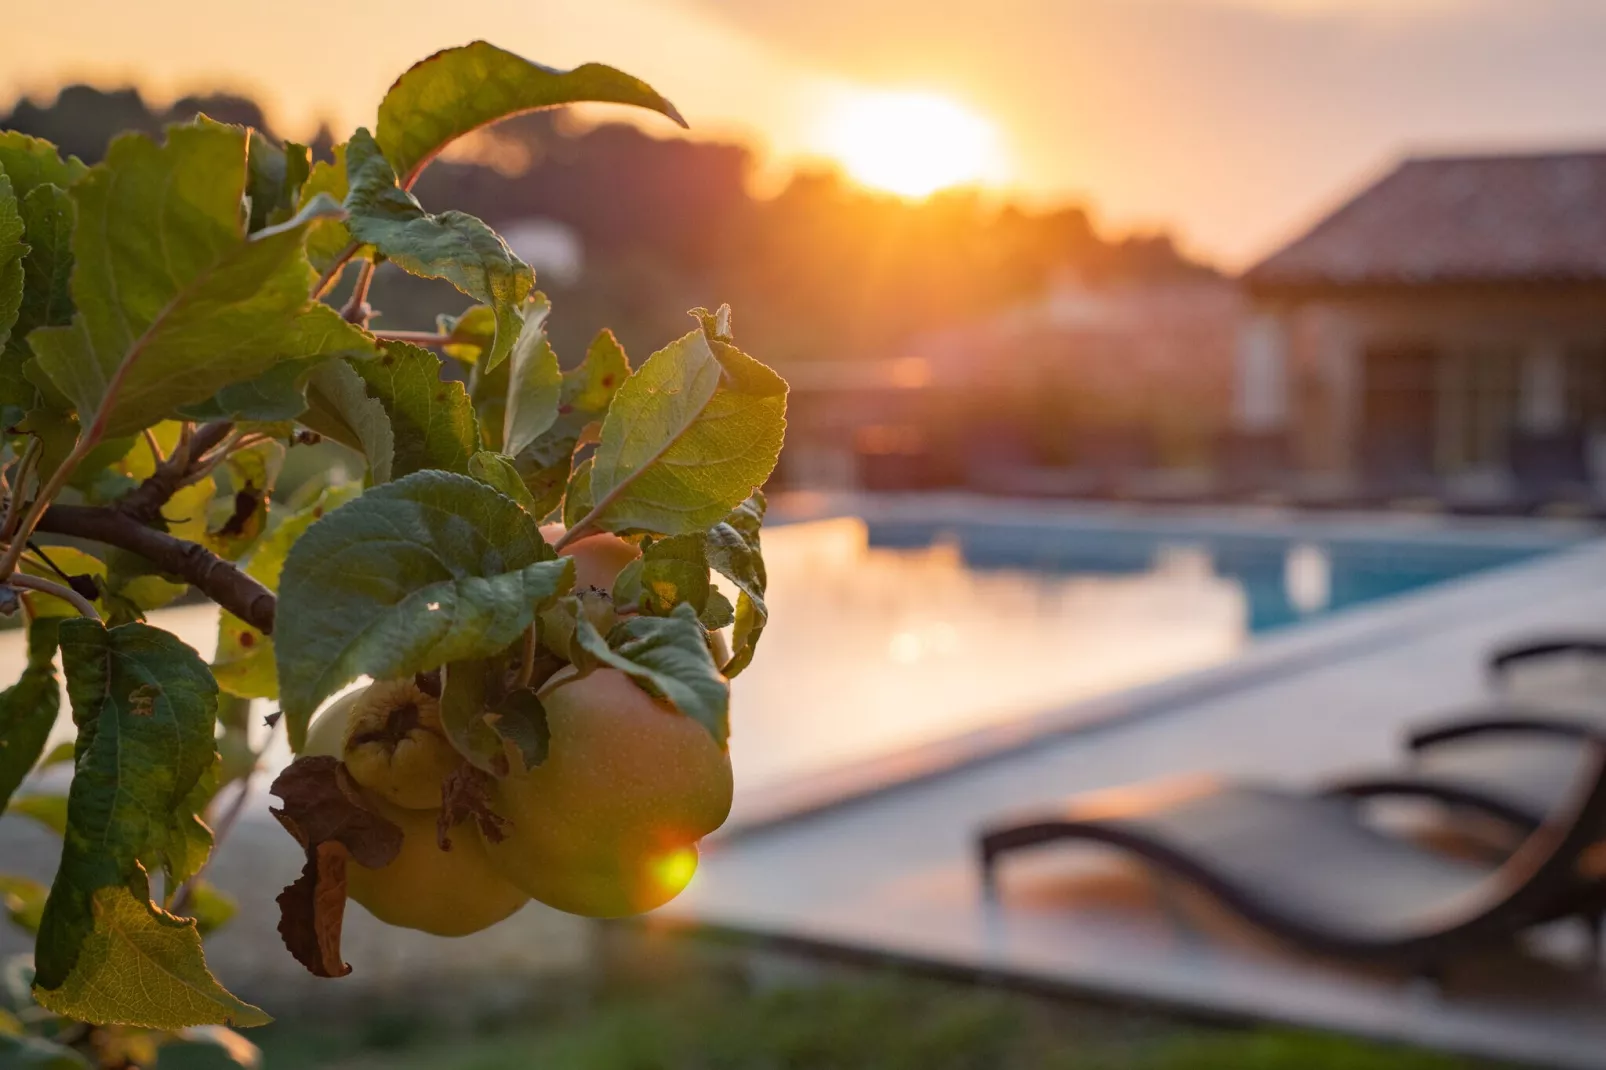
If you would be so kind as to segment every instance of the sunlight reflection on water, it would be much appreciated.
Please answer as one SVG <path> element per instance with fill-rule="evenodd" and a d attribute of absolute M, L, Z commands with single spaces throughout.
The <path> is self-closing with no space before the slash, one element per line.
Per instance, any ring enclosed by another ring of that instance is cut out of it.
<path fill-rule="evenodd" d="M 754 664 L 733 682 L 732 756 L 740 789 L 765 786 L 834 766 L 1226 661 L 1249 642 L 1248 606 L 1240 583 L 1214 574 L 1208 554 L 1193 548 L 1161 548 L 1150 571 L 1128 575 L 1054 574 L 1008 569 L 978 571 L 968 568 L 951 540 L 918 549 L 871 548 L 863 521 L 840 518 L 774 528 L 764 533 L 771 619 Z"/>

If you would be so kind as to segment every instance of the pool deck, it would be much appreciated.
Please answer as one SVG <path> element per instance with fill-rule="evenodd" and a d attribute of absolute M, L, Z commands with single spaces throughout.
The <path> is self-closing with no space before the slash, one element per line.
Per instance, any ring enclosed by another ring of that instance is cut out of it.
<path fill-rule="evenodd" d="M 986 818 L 1081 791 L 1183 773 L 1206 773 L 1299 786 L 1398 761 L 1402 729 L 1417 719 L 1488 696 L 1481 658 L 1495 644 L 1535 632 L 1606 631 L 1606 541 L 1597 540 L 1272 635 L 1227 665 L 839 771 L 804 783 L 739 796 L 732 822 L 708 848 L 693 887 L 648 924 L 733 930 L 831 954 L 878 958 L 1064 993 L 1147 1003 L 1210 1016 L 1287 1023 L 1531 1063 L 1579 1068 L 1606 1066 L 1606 981 L 1597 969 L 1579 966 L 1577 933 L 1563 925 L 1537 933 L 1526 950 L 1497 953 L 1460 964 L 1438 988 L 1406 976 L 1310 959 L 1258 937 L 1197 898 L 1155 881 L 1107 850 L 1069 848 L 1012 864 L 1001 906 L 983 900 L 973 867 L 973 832 Z"/>

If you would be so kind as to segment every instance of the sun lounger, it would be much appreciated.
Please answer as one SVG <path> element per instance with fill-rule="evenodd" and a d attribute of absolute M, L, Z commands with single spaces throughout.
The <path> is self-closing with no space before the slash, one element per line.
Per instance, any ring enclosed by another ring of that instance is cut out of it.
<path fill-rule="evenodd" d="M 1509 939 L 1532 924 L 1573 913 L 1587 914 L 1574 875 L 1578 856 L 1593 842 L 1606 814 L 1606 747 L 1591 738 L 1576 752 L 1585 756 L 1564 797 L 1503 861 L 1487 861 L 1442 853 L 1367 824 L 1353 800 L 1257 785 L 1213 781 L 1183 785 L 1162 782 L 1077 797 L 1059 806 L 1001 821 L 983 831 L 978 841 L 984 885 L 999 895 L 1001 860 L 1023 849 L 1068 841 L 1096 842 L 1124 849 L 1156 868 L 1200 888 L 1251 923 L 1302 948 L 1347 958 L 1400 960 L 1427 972 L 1465 951 Z"/>

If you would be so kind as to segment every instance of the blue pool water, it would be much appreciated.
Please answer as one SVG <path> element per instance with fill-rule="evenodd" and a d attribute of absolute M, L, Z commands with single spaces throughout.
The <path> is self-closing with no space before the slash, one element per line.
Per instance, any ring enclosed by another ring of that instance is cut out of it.
<path fill-rule="evenodd" d="M 1131 518 L 969 505 L 940 509 L 900 506 L 775 525 L 765 531 L 770 617 L 757 658 L 733 683 L 733 758 L 740 788 L 773 784 L 1020 718 L 1229 662 L 1274 630 L 1534 557 L 1571 541 L 1536 528 L 1465 531 L 1373 529 L 1362 523 L 1330 521 L 1210 522 L 1185 516 Z"/>
<path fill-rule="evenodd" d="M 870 547 L 907 549 L 929 546 L 934 540 L 953 539 L 966 566 L 973 570 L 1023 570 L 1048 576 L 1078 574 L 1116 576 L 1149 573 L 1168 552 L 1193 551 L 1216 575 L 1239 584 L 1247 602 L 1249 631 L 1262 633 L 1356 605 L 1395 596 L 1553 551 L 1571 540 L 1562 537 L 1462 533 L 1357 535 L 1326 533 L 1316 526 L 1255 532 L 1176 522 L 1131 526 L 1087 523 L 1045 524 L 871 520 L 867 525 Z"/>

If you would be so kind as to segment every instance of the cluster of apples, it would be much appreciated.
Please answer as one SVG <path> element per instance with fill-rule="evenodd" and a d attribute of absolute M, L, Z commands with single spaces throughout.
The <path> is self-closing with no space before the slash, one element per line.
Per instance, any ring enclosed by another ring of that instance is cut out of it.
<path fill-rule="evenodd" d="M 486 834 L 473 819 L 457 824 L 443 842 L 437 835 L 444 783 L 462 762 L 442 730 L 438 700 L 410 681 L 379 681 L 334 702 L 313 721 L 304 754 L 338 756 L 364 795 L 364 803 L 403 830 L 403 846 L 395 859 L 379 870 L 352 863 L 347 869 L 347 894 L 385 923 L 452 937 L 478 931 L 508 917 L 531 898 L 566 912 L 595 917 L 623 916 L 653 909 L 677 895 L 697 869 L 697 841 L 723 824 L 733 799 L 729 753 L 699 724 L 642 690 L 625 673 L 605 667 L 581 673 L 570 666 L 552 677 L 540 692 L 550 734 L 548 756 L 538 767 L 495 780 L 489 802 L 506 821 L 501 838 Z M 640 553 L 636 546 L 609 533 L 577 540 L 562 551 L 575 562 L 576 588 L 608 593 L 619 572 Z"/>

